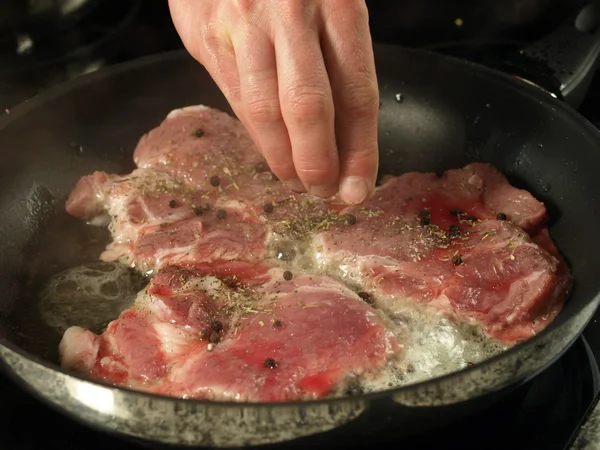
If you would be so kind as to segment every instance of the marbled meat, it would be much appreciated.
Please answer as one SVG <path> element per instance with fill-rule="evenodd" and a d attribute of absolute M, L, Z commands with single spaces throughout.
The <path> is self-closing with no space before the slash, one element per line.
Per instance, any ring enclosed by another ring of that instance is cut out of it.
<path fill-rule="evenodd" d="M 271 173 L 240 122 L 225 113 L 201 105 L 176 110 L 140 140 L 133 156 L 137 167 L 131 174 L 117 175 L 98 172 L 80 179 L 67 202 L 67 211 L 96 225 L 108 225 L 113 238 L 100 259 L 123 263 L 153 277 L 132 308 L 122 313 L 100 336 L 76 326 L 66 331 L 60 345 L 62 366 L 111 383 L 171 396 L 252 401 L 278 401 L 321 397 L 341 390 L 352 377 L 375 377 L 388 363 L 402 357 L 403 340 L 391 332 L 390 321 L 399 305 L 419 304 L 444 313 L 455 321 L 477 324 L 490 336 L 508 344 L 527 339 L 542 330 L 560 312 L 572 277 L 546 229 L 547 209 L 529 193 L 511 186 L 503 175 L 489 164 L 475 163 L 443 174 L 411 173 L 389 178 L 361 208 L 347 208 L 335 197 L 326 201 L 290 191 Z"/>

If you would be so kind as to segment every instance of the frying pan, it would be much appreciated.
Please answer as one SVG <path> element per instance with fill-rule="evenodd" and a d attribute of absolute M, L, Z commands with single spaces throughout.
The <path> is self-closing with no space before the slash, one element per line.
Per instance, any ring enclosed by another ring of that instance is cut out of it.
<path fill-rule="evenodd" d="M 262 404 L 198 401 L 169 398 L 117 388 L 63 371 L 57 366 L 56 347 L 60 336 L 45 329 L 39 317 L 38 294 L 42 280 L 65 267 L 96 260 L 108 238 L 106 231 L 87 226 L 64 213 L 64 200 L 79 178 L 95 170 L 123 173 L 132 170 L 132 150 L 140 136 L 159 123 L 171 109 L 201 103 L 229 111 L 228 104 L 203 68 L 182 51 L 151 57 L 92 74 L 46 92 L 15 109 L 0 119 L 0 207 L 3 212 L 0 228 L 0 355 L 6 373 L 50 405 L 86 424 L 122 435 L 161 443 L 221 447 L 276 443 L 326 433 L 351 442 L 384 424 L 397 428 L 398 437 L 430 428 L 479 410 L 543 370 L 567 350 L 590 320 L 600 301 L 600 233 L 596 230 L 600 219 L 600 132 L 566 104 L 529 83 L 471 63 L 427 52 L 376 44 L 375 50 L 381 97 L 379 128 L 381 174 L 445 170 L 481 160 L 495 165 L 507 175 L 513 184 L 529 190 L 549 207 L 551 234 L 573 270 L 575 284 L 563 311 L 548 328 L 530 340 L 480 364 L 432 380 L 379 393 L 317 401 Z"/>

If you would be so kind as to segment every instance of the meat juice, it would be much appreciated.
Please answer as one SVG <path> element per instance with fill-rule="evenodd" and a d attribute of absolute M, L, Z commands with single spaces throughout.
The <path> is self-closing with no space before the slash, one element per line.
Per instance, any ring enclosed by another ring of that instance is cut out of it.
<path fill-rule="evenodd" d="M 41 314 L 47 324 L 62 334 L 71 326 L 76 325 L 85 327 L 97 333 L 102 333 L 105 329 L 109 322 L 117 318 L 121 312 L 132 306 L 136 296 L 147 280 L 121 264 L 102 262 L 94 262 L 65 270 L 52 277 L 41 293 L 39 306 Z"/>

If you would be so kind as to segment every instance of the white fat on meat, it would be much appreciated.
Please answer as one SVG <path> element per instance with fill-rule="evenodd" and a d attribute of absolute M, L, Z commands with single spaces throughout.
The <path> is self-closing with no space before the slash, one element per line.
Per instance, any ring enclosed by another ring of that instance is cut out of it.
<path fill-rule="evenodd" d="M 66 330 L 60 343 L 59 348 L 59 354 L 62 366 L 67 369 L 85 373 L 90 372 L 94 366 L 100 345 L 100 341 L 99 337 L 90 331 L 79 327 L 71 327 Z"/>

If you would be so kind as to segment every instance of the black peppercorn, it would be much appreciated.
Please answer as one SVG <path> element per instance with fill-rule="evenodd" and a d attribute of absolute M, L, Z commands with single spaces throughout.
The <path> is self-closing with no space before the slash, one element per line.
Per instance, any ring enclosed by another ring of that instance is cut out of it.
<path fill-rule="evenodd" d="M 196 129 L 193 133 L 193 136 L 199 138 L 203 137 L 205 133 L 204 130 L 200 129 Z"/>
<path fill-rule="evenodd" d="M 362 300 L 369 304 L 372 304 L 373 302 L 372 295 L 367 292 L 361 291 L 363 292 L 359 292 L 358 295 Z"/>
<path fill-rule="evenodd" d="M 223 220 L 227 218 L 227 213 L 225 210 L 221 209 L 218 209 L 216 215 L 219 220 Z"/>
<path fill-rule="evenodd" d="M 429 209 L 425 208 L 421 210 L 419 214 L 420 217 L 430 217 L 430 213 Z"/>
<path fill-rule="evenodd" d="M 452 256 L 452 261 L 453 265 L 457 266 L 461 264 L 462 264 L 463 260 L 462 261 L 462 256 L 459 254 Z"/>
<path fill-rule="evenodd" d="M 216 344 L 220 342 L 220 337 L 218 333 L 214 332 L 212 332 L 209 337 L 209 341 L 214 344 Z"/>
<path fill-rule="evenodd" d="M 460 227 L 457 225 L 450 225 L 449 230 L 449 234 L 451 237 L 455 237 L 459 235 L 461 230 L 460 231 Z"/>
<path fill-rule="evenodd" d="M 218 187 L 220 184 L 220 179 L 219 177 L 215 175 L 210 178 L 210 182 L 211 186 L 216 187 Z"/>
<path fill-rule="evenodd" d="M 504 213 L 499 213 L 496 215 L 496 219 L 500 221 L 504 221 L 507 220 L 507 215 Z"/>
<path fill-rule="evenodd" d="M 283 274 L 283 276 L 284 280 L 289 281 L 293 278 L 293 275 L 291 271 L 285 271 Z"/>
<path fill-rule="evenodd" d="M 211 329 L 216 332 L 218 332 L 222 331 L 223 327 L 222 323 L 220 321 L 216 320 L 215 320 L 211 322 Z"/>
<path fill-rule="evenodd" d="M 201 207 L 197 206 L 193 208 L 194 214 L 197 216 L 202 216 L 204 213 L 204 209 Z"/>
<path fill-rule="evenodd" d="M 176 200 L 171 200 L 169 203 L 169 207 L 172 208 L 176 208 L 178 206 Z"/>
<path fill-rule="evenodd" d="M 420 218 L 420 225 L 422 226 L 426 226 L 430 225 L 431 220 L 429 216 L 425 216 Z"/>
<path fill-rule="evenodd" d="M 277 362 L 272 358 L 268 358 L 264 360 L 264 365 L 266 368 L 273 369 L 277 367 Z"/>
<path fill-rule="evenodd" d="M 457 208 L 452 208 L 450 212 L 450 214 L 454 216 L 458 216 L 463 214 L 465 213 L 461 210 Z"/>
<path fill-rule="evenodd" d="M 357 220 L 356 216 L 353 214 L 346 214 L 346 222 L 347 224 L 352 225 L 356 224 Z"/>
<path fill-rule="evenodd" d="M 362 388 L 359 386 L 355 386 L 351 387 L 348 387 L 345 392 L 346 395 L 349 396 L 357 396 L 362 394 L 363 392 Z"/>
<path fill-rule="evenodd" d="M 283 326 L 282 322 L 280 320 L 276 320 L 273 324 L 274 329 L 275 328 L 279 328 Z"/>
<path fill-rule="evenodd" d="M 266 203 L 263 205 L 263 209 L 265 213 L 272 213 L 274 209 L 274 205 L 271 203 Z"/>

